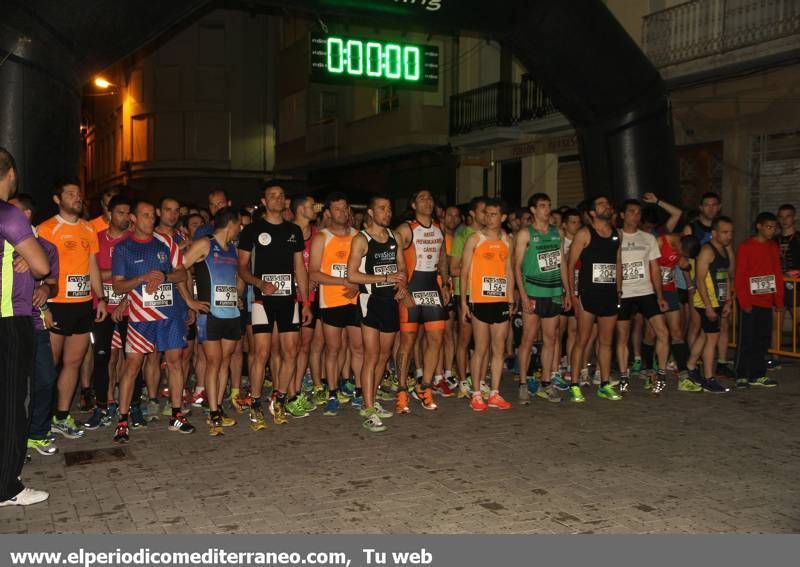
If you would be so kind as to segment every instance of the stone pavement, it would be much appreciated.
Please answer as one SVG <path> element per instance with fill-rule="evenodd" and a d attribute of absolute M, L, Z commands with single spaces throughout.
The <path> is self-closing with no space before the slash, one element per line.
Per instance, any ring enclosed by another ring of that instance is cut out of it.
<path fill-rule="evenodd" d="M 81 441 L 58 440 L 63 453 L 51 458 L 35 454 L 22 476 L 30 486 L 51 491 L 49 502 L 29 508 L 0 508 L 0 533 L 538 533 L 800 532 L 800 436 L 800 366 L 786 366 L 774 375 L 781 380 L 780 388 L 752 390 L 721 396 L 677 392 L 673 381 L 664 397 L 654 400 L 635 382 L 635 391 L 616 404 L 587 394 L 586 405 L 551 404 L 537 398 L 530 406 L 475 415 L 462 400 L 443 400 L 438 412 L 426 412 L 414 404 L 411 415 L 393 417 L 385 434 L 371 434 L 362 429 L 354 410 L 348 408 L 332 419 L 321 413 L 255 434 L 242 421 L 222 438 L 210 438 L 200 417 L 191 419 L 199 431 L 189 437 L 167 431 L 164 419 L 143 430 L 131 430 L 131 443 L 118 453 L 98 456 L 89 464 L 65 464 L 65 453 L 113 448 L 111 427 L 90 433 Z M 70 462 L 87 456 L 73 453 Z"/>

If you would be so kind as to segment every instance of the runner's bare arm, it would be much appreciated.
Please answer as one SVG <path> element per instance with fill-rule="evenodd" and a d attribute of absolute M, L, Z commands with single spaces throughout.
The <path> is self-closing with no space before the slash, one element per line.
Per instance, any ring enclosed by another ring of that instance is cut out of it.
<path fill-rule="evenodd" d="M 321 270 L 322 257 L 324 252 L 325 234 L 320 232 L 313 237 L 311 245 L 308 274 L 311 280 L 324 285 L 348 285 L 347 278 L 340 278 L 325 274 Z"/>
<path fill-rule="evenodd" d="M 530 241 L 530 232 L 526 229 L 518 232 L 515 238 L 513 252 L 514 259 L 513 266 L 513 278 L 516 282 L 516 289 L 518 290 L 524 306 L 527 302 L 523 294 L 524 290 L 524 279 L 522 273 L 522 267 L 526 251 Z"/>
<path fill-rule="evenodd" d="M 294 263 L 294 270 L 297 283 L 298 291 L 301 301 L 306 306 L 309 302 L 309 274 L 305 268 L 305 265 L 303 257 L 303 252 L 295 252 L 293 257 Z"/>
<path fill-rule="evenodd" d="M 581 254 L 590 241 L 590 234 L 587 228 L 581 228 L 576 234 L 570 249 L 568 264 L 568 274 L 574 274 L 576 266 Z M 564 283 L 569 295 L 573 296 L 575 293 L 574 285 L 576 284 L 571 277 L 567 277 Z"/>
<path fill-rule="evenodd" d="M 27 263 L 34 279 L 41 279 L 48 275 L 50 271 L 49 261 L 47 254 L 39 243 L 35 238 L 27 238 L 14 246 L 14 251 L 18 253 Z"/>
<path fill-rule="evenodd" d="M 206 258 L 210 249 L 210 239 L 205 238 L 192 242 L 192 243 L 185 252 L 183 258 L 183 266 L 187 269 Z"/>
<path fill-rule="evenodd" d="M 367 239 L 360 233 L 353 238 L 348 259 L 347 278 L 350 283 L 357 284 L 367 284 L 380 283 L 388 280 L 388 276 L 383 276 L 368 274 L 360 271 L 361 262 L 367 251 Z"/>

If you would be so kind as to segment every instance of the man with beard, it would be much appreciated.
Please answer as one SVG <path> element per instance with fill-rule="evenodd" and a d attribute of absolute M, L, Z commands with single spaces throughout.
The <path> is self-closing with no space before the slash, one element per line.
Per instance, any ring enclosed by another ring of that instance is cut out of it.
<path fill-rule="evenodd" d="M 53 326 L 50 330 L 54 362 L 62 365 L 58 380 L 58 399 L 51 426 L 51 431 L 72 439 L 82 437 L 85 433 L 75 422 L 69 412 L 78 377 L 78 371 L 89 346 L 89 334 L 94 322 L 102 322 L 107 316 L 107 298 L 104 294 L 101 275 L 97 260 L 99 245 L 97 234 L 92 226 L 80 217 L 84 209 L 83 195 L 77 180 L 63 180 L 54 185 L 53 200 L 59 208 L 59 213 L 37 226 L 39 235 L 53 244 L 58 250 L 60 269 L 57 295 L 48 301 L 53 317 Z M 93 309 L 92 291 L 97 298 L 97 306 Z"/>

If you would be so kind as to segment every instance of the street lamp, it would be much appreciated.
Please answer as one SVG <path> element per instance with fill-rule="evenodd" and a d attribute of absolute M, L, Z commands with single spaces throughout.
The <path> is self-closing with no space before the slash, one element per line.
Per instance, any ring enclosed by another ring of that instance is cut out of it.
<path fill-rule="evenodd" d="M 109 81 L 102 77 L 99 76 L 95 78 L 94 83 L 96 87 L 103 89 L 107 89 L 112 86 L 113 86 L 113 84 L 109 82 Z"/>

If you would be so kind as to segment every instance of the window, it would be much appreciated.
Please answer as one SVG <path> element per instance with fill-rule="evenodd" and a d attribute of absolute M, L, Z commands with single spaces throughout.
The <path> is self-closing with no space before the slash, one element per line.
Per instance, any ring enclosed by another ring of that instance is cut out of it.
<path fill-rule="evenodd" d="M 377 89 L 376 94 L 377 103 L 376 106 L 376 113 L 378 114 L 387 113 L 399 109 L 399 98 L 398 93 L 395 87 L 390 85 L 390 86 L 381 87 Z"/>

